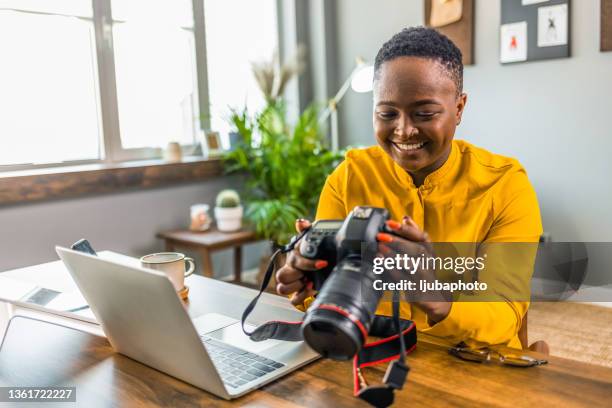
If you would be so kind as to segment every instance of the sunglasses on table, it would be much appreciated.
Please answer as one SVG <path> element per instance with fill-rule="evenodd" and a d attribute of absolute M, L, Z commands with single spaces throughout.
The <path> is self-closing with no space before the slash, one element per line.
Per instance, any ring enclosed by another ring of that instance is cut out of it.
<path fill-rule="evenodd" d="M 548 361 L 544 359 L 538 359 L 530 356 L 510 353 L 504 353 L 488 348 L 476 349 L 460 346 L 450 348 L 449 353 L 454 356 L 463 360 L 481 363 L 496 361 L 506 365 L 518 367 L 529 367 L 542 365 L 548 363 Z"/>

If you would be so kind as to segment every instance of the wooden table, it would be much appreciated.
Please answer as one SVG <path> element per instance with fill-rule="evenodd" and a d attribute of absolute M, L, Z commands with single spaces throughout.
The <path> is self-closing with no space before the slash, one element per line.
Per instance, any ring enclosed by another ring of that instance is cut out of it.
<path fill-rule="evenodd" d="M 77 387 L 77 405 L 85 407 L 98 406 L 182 406 L 317 407 L 364 407 L 368 406 L 352 396 L 351 363 L 319 360 L 237 400 L 228 402 L 114 352 L 106 338 L 52 324 L 15 316 L 11 322 L 0 350 L 0 386 L 26 386 L 59 385 Z M 397 407 L 429 407 L 433 406 L 474 407 L 548 407 L 609 406 L 612 395 L 612 369 L 549 356 L 549 365 L 524 369 L 495 365 L 484 365 L 462 361 L 448 355 L 446 346 L 420 341 L 416 350 L 407 358 L 411 369 L 406 385 L 396 396 Z M 185 308 L 193 318 L 207 312 L 226 310 L 232 318 L 244 307 L 256 292 L 250 289 L 198 276 L 192 276 L 187 279 L 192 292 Z M 285 309 L 288 314 L 294 312 L 287 299 L 265 293 L 260 301 L 272 303 Z M 365 369 L 366 376 L 372 384 L 381 381 L 386 365 Z M 262 315 L 259 308 L 254 311 L 254 322 L 261 322 L 271 317 Z M 225 300 L 230 292 L 235 300 L 230 304 Z"/>
<path fill-rule="evenodd" d="M 352 397 L 351 363 L 320 360 L 237 400 L 226 402 L 201 390 L 114 352 L 105 338 L 24 317 L 15 317 L 11 322 L 0 352 L 0 386 L 27 386 L 54 385 L 75 386 L 77 390 L 77 405 L 82 407 L 101 406 L 193 406 L 322 407 L 367 407 L 365 403 Z M 405 388 L 396 394 L 396 406 L 417 407 L 445 406 L 462 407 L 525 407 L 529 406 L 586 407 L 608 407 L 612 396 L 612 370 L 552 357 L 548 366 L 525 369 L 476 364 L 457 360 L 448 355 L 443 347 L 427 343 L 419 343 L 417 350 L 408 358 L 411 369 Z M 382 366 L 365 371 L 371 382 L 379 381 L 384 373 Z"/>
<path fill-rule="evenodd" d="M 203 266 L 203 275 L 209 277 L 214 277 L 211 257 L 211 253 L 215 251 L 230 248 L 234 248 L 234 278 L 236 282 L 241 282 L 242 249 L 242 245 L 257 241 L 254 231 L 243 230 L 234 232 L 222 232 L 213 227 L 210 230 L 202 232 L 195 232 L 187 230 L 176 230 L 157 233 L 157 237 L 164 240 L 166 250 L 170 252 L 176 251 L 176 248 L 187 248 L 199 252 L 202 258 Z"/>

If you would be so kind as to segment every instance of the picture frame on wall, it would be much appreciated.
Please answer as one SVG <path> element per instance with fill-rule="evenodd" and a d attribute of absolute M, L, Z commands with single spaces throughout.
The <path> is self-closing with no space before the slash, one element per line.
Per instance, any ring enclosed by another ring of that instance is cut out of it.
<path fill-rule="evenodd" d="M 474 0 L 424 0 L 425 20 L 425 25 L 435 29 L 450 38 L 458 47 L 462 51 L 464 65 L 472 65 L 475 63 L 474 54 L 474 25 L 475 21 L 474 16 Z"/>
<path fill-rule="evenodd" d="M 571 32 L 570 28 L 571 18 L 571 0 L 501 0 L 500 45 L 500 63 L 505 64 L 570 57 Z"/>
<path fill-rule="evenodd" d="M 601 30 L 600 47 L 600 51 L 604 52 L 608 51 L 612 51 L 612 0 L 601 0 Z"/>

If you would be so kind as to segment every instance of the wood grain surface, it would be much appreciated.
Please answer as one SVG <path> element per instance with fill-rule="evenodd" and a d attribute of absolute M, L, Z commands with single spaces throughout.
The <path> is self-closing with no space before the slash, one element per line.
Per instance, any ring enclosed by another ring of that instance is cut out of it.
<path fill-rule="evenodd" d="M 92 194 L 99 194 L 115 192 L 120 190 L 150 188 L 176 183 L 200 181 L 221 175 L 224 171 L 220 158 L 210 160 L 192 160 L 176 163 L 160 163 L 152 164 L 147 162 L 108 166 L 104 165 L 88 165 L 81 167 L 74 167 L 69 170 L 57 169 L 47 169 L 45 173 L 40 171 L 0 173 L 0 206 L 28 202 L 74 197 Z"/>
<path fill-rule="evenodd" d="M 601 0 L 601 51 L 612 51 L 612 0 Z"/>
<path fill-rule="evenodd" d="M 368 405 L 352 396 L 351 363 L 320 360 L 234 401 L 224 401 L 208 393 L 114 352 L 106 339 L 76 330 L 23 317 L 15 317 L 11 322 L 0 351 L 0 386 L 30 386 L 53 385 L 75 386 L 77 390 L 77 406 L 128 406 L 219 407 L 232 405 L 246 407 L 364 407 Z M 612 369 L 551 357 L 548 365 L 526 369 L 501 366 L 496 364 L 478 364 L 458 360 L 448 354 L 445 347 L 420 341 L 416 350 L 407 358 L 411 369 L 406 386 L 396 394 L 396 406 L 425 407 L 439 406 L 470 407 L 533 407 L 546 406 L 569 407 L 576 406 L 600 407 L 608 406 L 612 391 Z M 385 365 L 366 369 L 366 375 L 372 383 L 379 382 L 384 372 Z"/>
<path fill-rule="evenodd" d="M 474 0 L 463 0 L 463 11 L 461 20 L 445 26 L 434 28 L 438 31 L 450 38 L 457 46 L 461 51 L 463 55 L 463 65 L 472 65 L 475 63 L 474 54 L 474 33 L 475 15 Z M 427 26 L 429 26 L 432 6 L 431 0 L 425 0 L 425 21 Z"/>
<path fill-rule="evenodd" d="M 163 239 L 168 243 L 175 245 L 198 248 L 203 247 L 211 250 L 228 248 L 256 241 L 256 234 L 252 231 L 246 229 L 232 232 L 224 232 L 218 231 L 214 226 L 210 230 L 199 232 L 195 232 L 187 230 L 176 230 L 161 232 L 157 234 L 158 238 Z"/>
<path fill-rule="evenodd" d="M 234 282 L 240 282 L 242 269 L 242 245 L 257 241 L 255 232 L 248 230 L 242 230 L 230 232 L 225 232 L 219 231 L 215 226 L 206 231 L 177 230 L 161 232 L 156 235 L 159 238 L 164 240 L 166 251 L 173 252 L 184 247 L 199 252 L 202 260 L 202 274 L 207 277 L 214 277 L 213 263 L 211 256 L 212 252 L 229 248 L 233 248 L 234 254 Z"/>

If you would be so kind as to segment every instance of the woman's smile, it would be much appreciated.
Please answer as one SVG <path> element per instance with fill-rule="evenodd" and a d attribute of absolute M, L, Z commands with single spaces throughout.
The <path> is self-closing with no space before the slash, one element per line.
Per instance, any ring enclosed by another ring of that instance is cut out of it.
<path fill-rule="evenodd" d="M 430 143 L 427 141 L 416 142 L 404 143 L 392 141 L 390 143 L 394 146 L 396 150 L 402 154 L 407 153 L 416 153 Z"/>

